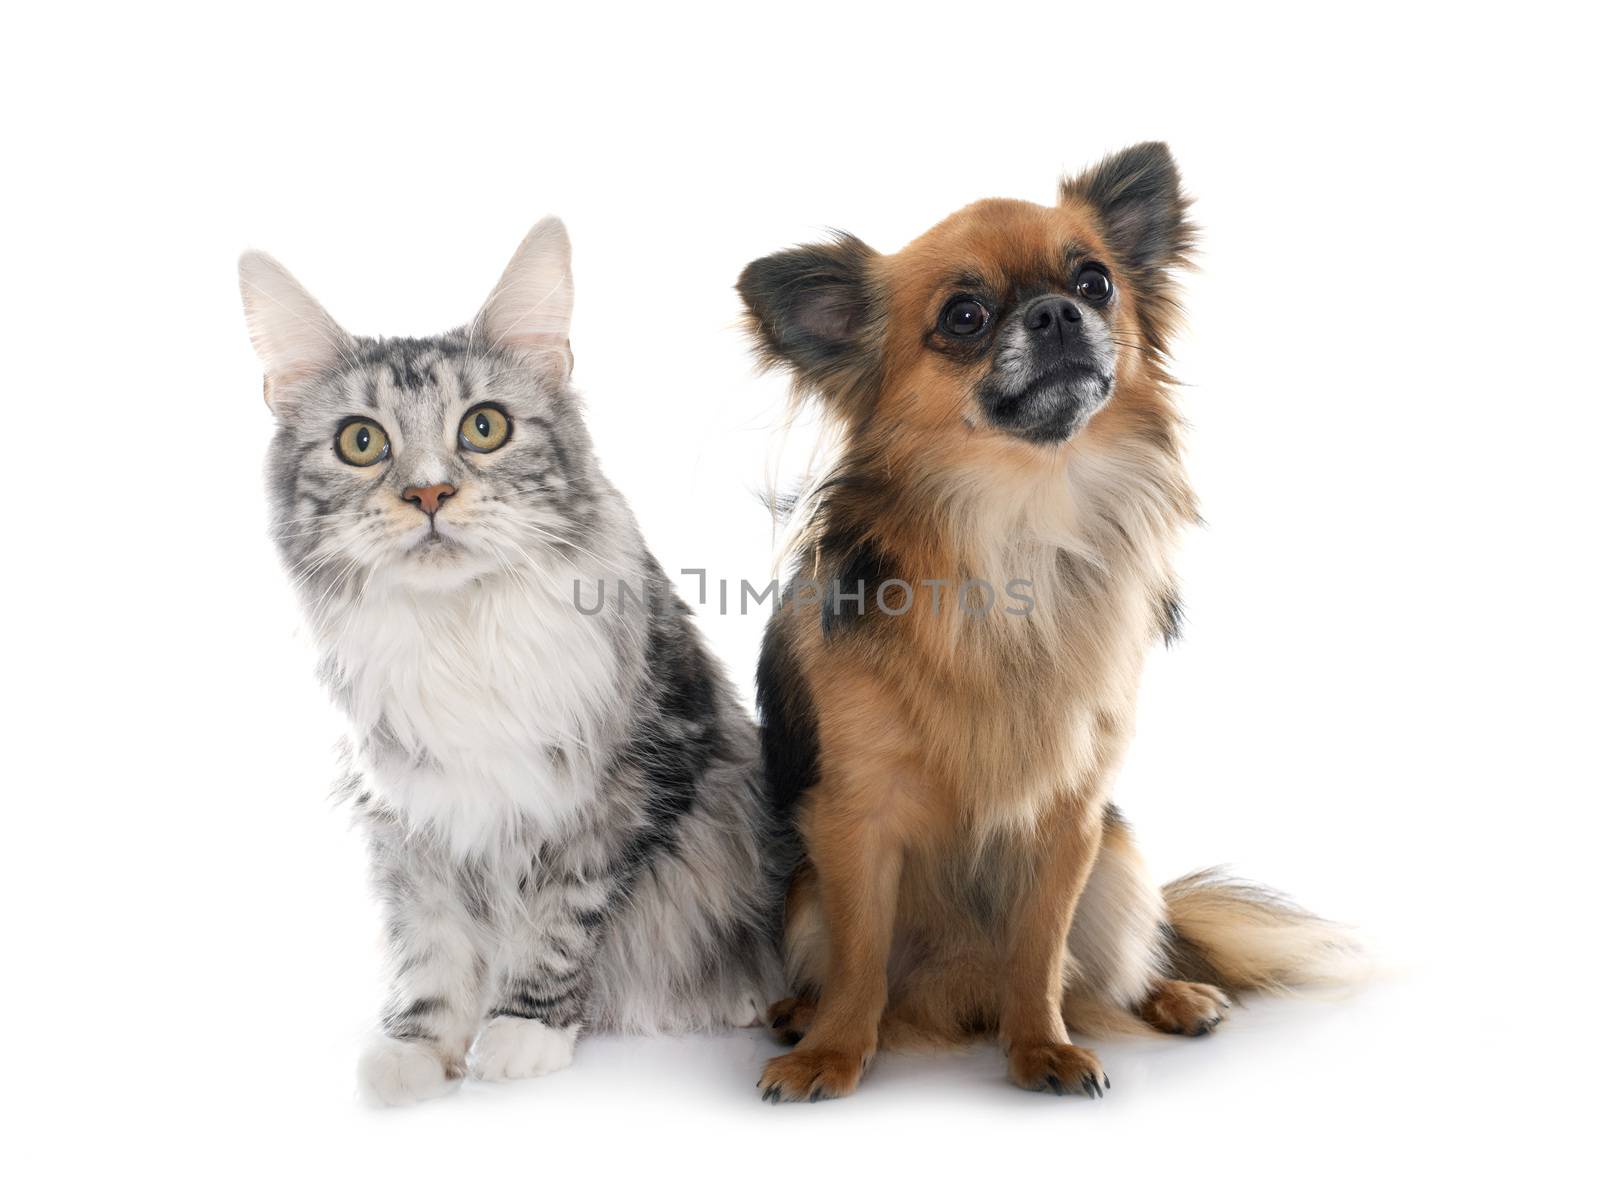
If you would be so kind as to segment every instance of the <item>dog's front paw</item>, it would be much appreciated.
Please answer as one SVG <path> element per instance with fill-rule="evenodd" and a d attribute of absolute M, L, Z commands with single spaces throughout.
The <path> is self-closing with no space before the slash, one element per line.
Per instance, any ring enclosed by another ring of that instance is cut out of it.
<path fill-rule="evenodd" d="M 1009 1057 L 1009 1076 L 1014 1083 L 1024 1089 L 1036 1091 L 1050 1091 L 1058 1095 L 1075 1094 L 1099 1098 L 1111 1084 L 1093 1051 L 1067 1043 L 1046 1042 L 1012 1048 Z"/>
<path fill-rule="evenodd" d="M 364 1098 L 374 1105 L 395 1106 L 413 1103 L 440 1096 L 451 1089 L 460 1075 L 436 1050 L 426 1044 L 379 1035 L 372 1038 L 360 1058 L 358 1065 L 358 1085 Z"/>
<path fill-rule="evenodd" d="M 815 1101 L 846 1096 L 855 1091 L 870 1055 L 868 1051 L 819 1048 L 798 1050 L 769 1060 L 758 1084 L 766 1101 Z"/>
<path fill-rule="evenodd" d="M 577 1034 L 577 1026 L 561 1028 L 552 1027 L 537 1019 L 501 1016 L 493 1019 L 481 1030 L 468 1056 L 469 1068 L 475 1077 L 487 1081 L 520 1079 L 540 1076 L 568 1067 L 573 1059 Z"/>

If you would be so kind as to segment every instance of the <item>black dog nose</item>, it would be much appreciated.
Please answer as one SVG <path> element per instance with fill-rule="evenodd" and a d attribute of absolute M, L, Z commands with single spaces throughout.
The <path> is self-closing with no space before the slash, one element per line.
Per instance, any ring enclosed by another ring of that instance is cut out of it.
<path fill-rule="evenodd" d="M 1065 329 L 1067 325 L 1082 321 L 1082 313 L 1078 306 L 1068 298 L 1059 296 L 1047 296 L 1036 299 L 1024 312 L 1024 323 L 1027 329 L 1036 332 L 1046 332 L 1057 329 Z"/>

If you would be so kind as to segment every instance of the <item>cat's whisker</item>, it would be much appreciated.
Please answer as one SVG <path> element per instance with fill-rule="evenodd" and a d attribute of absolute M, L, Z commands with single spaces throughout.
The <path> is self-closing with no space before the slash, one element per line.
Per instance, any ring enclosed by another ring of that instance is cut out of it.
<path fill-rule="evenodd" d="M 276 535 L 268 535 L 271 540 L 278 542 L 286 542 L 291 540 L 329 534 L 329 529 L 315 527 L 309 529 Z"/>
<path fill-rule="evenodd" d="M 528 563 L 526 567 L 510 565 L 502 553 L 496 550 L 498 544 L 490 543 L 491 552 L 513 578 L 520 582 L 523 588 L 531 594 L 536 594 L 539 590 L 530 582 L 532 573 L 537 567 L 531 556 L 511 539 L 504 537 L 501 541 L 516 549 Z M 562 591 L 556 584 L 552 584 L 542 591 L 559 597 Z"/>
<path fill-rule="evenodd" d="M 328 587 L 319 599 L 308 611 L 308 616 L 314 619 L 319 633 L 326 623 L 320 612 L 322 606 L 333 593 L 340 588 L 343 582 L 349 575 L 362 561 L 359 555 L 350 560 L 329 583 Z"/>
<path fill-rule="evenodd" d="M 298 516 L 277 520 L 272 525 L 281 527 L 295 525 L 303 523 L 341 519 L 360 516 L 371 513 L 367 508 L 349 511 L 331 512 L 324 512 L 312 515 Z"/>
<path fill-rule="evenodd" d="M 291 591 L 298 593 L 305 591 L 312 579 L 325 567 L 340 558 L 339 552 L 330 552 L 322 557 L 306 571 L 296 576 L 291 572 Z"/>
<path fill-rule="evenodd" d="M 530 596 L 537 596 L 537 591 L 534 587 L 525 573 L 519 570 L 506 559 L 497 556 L 497 562 L 499 570 L 504 576 Z"/>
<path fill-rule="evenodd" d="M 522 527 L 533 532 L 546 540 L 575 551 L 599 564 L 604 562 L 597 556 L 577 544 L 555 533 L 530 523 L 521 523 Z"/>

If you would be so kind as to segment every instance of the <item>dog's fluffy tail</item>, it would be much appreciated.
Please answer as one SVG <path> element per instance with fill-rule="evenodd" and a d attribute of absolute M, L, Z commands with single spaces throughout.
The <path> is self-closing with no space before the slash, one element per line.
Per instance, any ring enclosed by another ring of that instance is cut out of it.
<path fill-rule="evenodd" d="M 1218 869 L 1207 869 L 1168 883 L 1162 890 L 1170 926 L 1168 958 L 1172 978 L 1215 984 L 1230 992 L 1284 992 L 1298 988 L 1350 985 L 1366 975 L 1366 958 L 1350 930 L 1308 912 L 1275 891 L 1230 877 Z"/>

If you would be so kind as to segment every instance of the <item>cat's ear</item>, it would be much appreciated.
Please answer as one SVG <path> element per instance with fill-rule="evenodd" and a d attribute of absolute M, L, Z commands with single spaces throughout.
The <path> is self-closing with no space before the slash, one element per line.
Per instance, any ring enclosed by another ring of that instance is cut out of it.
<path fill-rule="evenodd" d="M 573 360 L 569 338 L 573 299 L 570 241 L 563 223 L 556 217 L 547 217 L 538 222 L 526 236 L 474 322 L 473 334 L 487 345 L 513 349 L 527 356 L 561 382 L 570 376 Z"/>
<path fill-rule="evenodd" d="M 263 252 L 249 251 L 239 259 L 239 279 L 249 336 L 265 370 L 265 399 L 276 410 L 286 392 L 298 382 L 329 369 L 354 356 L 352 339 L 282 264 Z"/>

